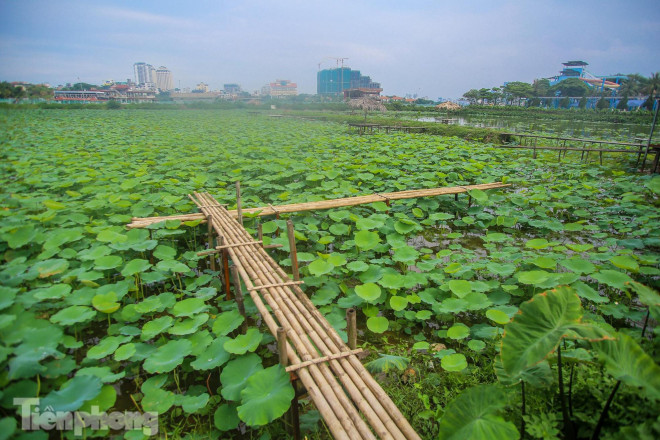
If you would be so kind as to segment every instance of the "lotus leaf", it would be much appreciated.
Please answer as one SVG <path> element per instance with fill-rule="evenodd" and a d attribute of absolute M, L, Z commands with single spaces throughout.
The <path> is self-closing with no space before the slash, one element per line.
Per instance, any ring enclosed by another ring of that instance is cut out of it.
<path fill-rule="evenodd" d="M 291 401 L 295 394 L 289 375 L 280 364 L 253 373 L 247 380 L 246 386 L 241 392 L 241 404 L 237 409 L 238 416 L 249 426 L 261 426 L 271 422 L 285 413 L 291 405 Z"/>

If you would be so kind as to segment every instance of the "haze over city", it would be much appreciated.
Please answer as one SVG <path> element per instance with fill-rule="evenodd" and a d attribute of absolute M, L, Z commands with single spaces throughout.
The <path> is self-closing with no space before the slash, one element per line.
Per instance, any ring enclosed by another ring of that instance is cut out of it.
<path fill-rule="evenodd" d="M 457 98 L 471 88 L 499 86 L 506 81 L 527 81 L 557 74 L 561 62 L 574 59 L 586 60 L 595 74 L 640 73 L 647 76 L 657 69 L 660 35 L 660 4 L 656 1 L 615 2 L 590 0 L 581 2 L 471 1 L 397 1 L 327 2 L 287 0 L 276 2 L 243 1 L 239 2 L 113 1 L 102 2 L 29 0 L 18 2 L 0 1 L 0 80 L 58 84 L 81 82 L 99 84 L 109 79 L 123 81 L 133 77 L 133 64 L 140 61 L 171 69 L 176 87 L 193 87 L 202 81 L 217 89 L 225 83 L 238 83 L 246 90 L 254 90 L 279 77 L 297 82 L 299 93 L 316 93 L 316 72 L 320 69 L 336 67 L 335 57 L 347 58 L 344 65 L 361 71 L 383 85 L 383 94 Z"/>

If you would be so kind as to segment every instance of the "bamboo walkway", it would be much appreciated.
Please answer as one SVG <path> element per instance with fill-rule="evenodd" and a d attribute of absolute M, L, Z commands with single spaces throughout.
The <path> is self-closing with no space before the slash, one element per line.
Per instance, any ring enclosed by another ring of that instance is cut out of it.
<path fill-rule="evenodd" d="M 254 214 L 261 216 L 276 215 L 304 211 L 328 209 L 381 202 L 389 202 L 395 200 L 465 193 L 475 189 L 484 190 L 500 188 L 510 186 L 499 182 L 474 185 L 435 188 L 384 193 L 338 199 L 274 206 L 270 205 L 265 207 L 242 209 L 242 213 Z M 206 214 L 188 214 L 169 216 L 139 218 L 134 216 L 131 223 L 126 226 L 129 228 L 143 228 L 153 224 L 168 220 L 192 221 L 197 220 L 206 221 Z M 230 210 L 228 215 L 238 218 L 238 210 Z"/>
<path fill-rule="evenodd" d="M 191 197 L 220 239 L 222 249 L 231 259 L 270 332 L 277 338 L 279 328 L 283 328 L 287 339 L 283 348 L 291 365 L 287 370 L 295 371 L 335 439 L 349 440 L 358 439 L 416 439 L 420 438 L 392 401 L 368 372 L 356 356 L 357 350 L 351 350 L 298 286 L 245 229 L 233 215 L 207 193 L 196 193 Z M 271 308 L 273 317 L 265 304 Z"/>

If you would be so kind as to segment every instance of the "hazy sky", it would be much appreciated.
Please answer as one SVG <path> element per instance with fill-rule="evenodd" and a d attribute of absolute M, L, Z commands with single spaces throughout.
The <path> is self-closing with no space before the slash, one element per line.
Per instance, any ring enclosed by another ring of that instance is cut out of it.
<path fill-rule="evenodd" d="M 360 70 L 382 84 L 385 94 L 416 94 L 434 99 L 441 97 L 458 97 L 471 88 L 499 86 L 505 81 L 527 81 L 556 74 L 565 60 L 586 60 L 593 74 L 640 73 L 646 76 L 660 69 L 660 1 L 525 0 L 345 1 L 341 0 L 215 1 L 134 0 L 130 1 L 26 0 L 0 0 L 0 80 L 59 83 L 78 82 L 100 83 L 107 79 L 122 81 L 133 77 L 133 63 L 141 61 L 172 70 L 176 87 L 193 87 L 199 82 L 206 82 L 213 88 L 221 88 L 224 83 L 237 82 L 250 92 L 275 79 L 289 79 L 297 83 L 300 92 L 315 93 L 318 64 L 323 68 L 336 66 L 336 61 L 327 57 L 346 57 L 345 65 Z"/>

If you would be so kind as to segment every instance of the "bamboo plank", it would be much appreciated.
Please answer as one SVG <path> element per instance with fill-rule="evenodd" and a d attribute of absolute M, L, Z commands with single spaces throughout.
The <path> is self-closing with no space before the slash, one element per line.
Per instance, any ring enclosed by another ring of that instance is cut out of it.
<path fill-rule="evenodd" d="M 285 371 L 290 372 L 316 364 L 323 362 L 326 362 L 330 360 L 334 360 L 345 357 L 358 354 L 363 351 L 361 348 L 360 349 L 356 349 L 346 352 L 339 353 L 325 356 L 308 361 L 303 362 L 300 364 L 287 366 Z"/>

